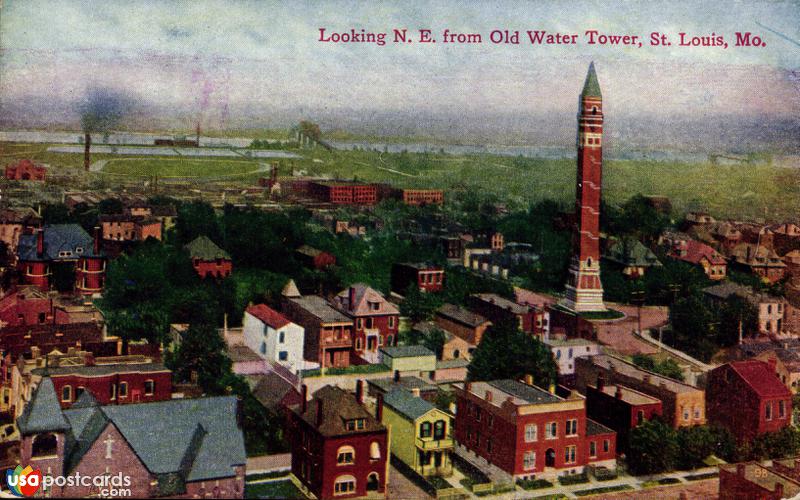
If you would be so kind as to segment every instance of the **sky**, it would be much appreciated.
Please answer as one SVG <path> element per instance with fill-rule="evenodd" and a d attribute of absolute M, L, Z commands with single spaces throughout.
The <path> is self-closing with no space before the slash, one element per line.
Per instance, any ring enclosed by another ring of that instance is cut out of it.
<path fill-rule="evenodd" d="M 796 121 L 800 113 L 800 1 L 732 2 L 495 1 L 327 2 L 4 0 L 0 9 L 0 108 L 18 124 L 73 121 L 87 95 L 99 88 L 125 95 L 136 104 L 136 116 L 174 123 L 202 121 L 209 128 L 240 127 L 244 124 L 277 125 L 303 117 L 341 124 L 389 131 L 392 114 L 406 124 L 439 129 L 454 119 L 458 130 L 487 127 L 520 129 L 533 124 L 522 117 L 574 116 L 577 99 L 589 62 L 595 61 L 607 108 L 618 118 L 697 121 L 720 117 Z M 352 29 L 385 32 L 406 27 L 414 37 L 419 29 L 428 27 L 439 40 L 436 44 L 336 44 L 319 42 L 319 28 L 336 33 Z M 640 35 L 645 44 L 642 48 L 585 45 L 584 31 L 593 29 L 603 33 Z M 526 29 L 579 34 L 577 46 L 532 46 L 526 42 Z M 730 47 L 677 47 L 678 32 L 699 36 L 722 34 Z M 483 44 L 443 44 L 440 37 L 443 31 L 483 34 Z M 491 44 L 487 38 L 492 30 L 520 30 L 522 44 Z M 737 30 L 762 36 L 765 47 L 732 47 Z M 648 47 L 650 32 L 666 33 L 674 43 L 671 47 Z"/>

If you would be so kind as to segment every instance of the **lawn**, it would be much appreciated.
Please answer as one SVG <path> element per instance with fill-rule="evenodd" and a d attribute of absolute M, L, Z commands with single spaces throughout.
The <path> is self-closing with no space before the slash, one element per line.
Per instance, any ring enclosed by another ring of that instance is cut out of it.
<path fill-rule="evenodd" d="M 118 174 L 134 176 L 152 176 L 157 175 L 164 178 L 175 177 L 215 177 L 245 174 L 260 168 L 257 162 L 247 160 L 227 159 L 205 159 L 167 158 L 158 157 L 154 158 L 116 158 L 108 160 L 103 170 L 104 173 Z"/>
<path fill-rule="evenodd" d="M 595 488 L 591 489 L 576 491 L 572 493 L 578 497 L 588 496 L 614 492 L 625 491 L 634 489 L 632 486 L 625 484 L 621 485 Z"/>
<path fill-rule="evenodd" d="M 288 479 L 283 481 L 278 481 L 245 485 L 245 498 L 280 499 L 306 499 L 307 497 Z"/>

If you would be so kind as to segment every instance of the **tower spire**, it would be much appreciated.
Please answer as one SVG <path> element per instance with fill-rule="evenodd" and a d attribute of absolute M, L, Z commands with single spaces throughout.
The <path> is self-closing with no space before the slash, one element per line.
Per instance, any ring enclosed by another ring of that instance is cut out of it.
<path fill-rule="evenodd" d="M 594 66 L 594 62 L 591 62 L 588 71 L 583 89 L 580 97 L 595 97 L 602 98 L 600 87 Z"/>

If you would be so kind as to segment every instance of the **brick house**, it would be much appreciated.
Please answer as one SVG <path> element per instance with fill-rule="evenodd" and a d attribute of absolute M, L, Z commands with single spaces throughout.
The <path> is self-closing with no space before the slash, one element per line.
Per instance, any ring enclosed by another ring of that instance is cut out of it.
<path fill-rule="evenodd" d="M 678 248 L 674 248 L 668 255 L 673 258 L 701 267 L 709 279 L 714 280 L 721 280 L 725 278 L 727 274 L 727 261 L 722 255 L 707 244 L 694 240 L 687 240 L 684 246 Z"/>
<path fill-rule="evenodd" d="M 607 385 L 620 384 L 662 401 L 662 414 L 666 422 L 674 428 L 706 424 L 706 402 L 705 391 L 688 384 L 642 369 L 620 358 L 606 354 L 577 358 L 575 362 L 575 383 L 578 390 L 585 394 L 587 386 L 595 384 L 601 374 Z"/>
<path fill-rule="evenodd" d="M 214 278 L 224 278 L 230 275 L 232 271 L 232 261 L 230 255 L 215 244 L 211 240 L 205 236 L 200 236 L 185 246 L 188 252 L 195 270 L 201 278 L 211 277 Z"/>
<path fill-rule="evenodd" d="M 30 159 L 20 159 L 17 163 L 13 163 L 6 166 L 5 173 L 6 180 L 28 180 L 45 182 L 47 168 L 38 164 L 34 164 Z"/>
<path fill-rule="evenodd" d="M 414 206 L 437 205 L 442 205 L 444 202 L 444 193 L 442 190 L 432 189 L 402 189 L 400 198 L 403 204 Z"/>
<path fill-rule="evenodd" d="M 343 314 L 351 318 L 353 327 L 353 353 L 371 363 L 379 362 L 379 349 L 384 346 L 395 346 L 397 342 L 399 323 L 399 311 L 394 305 L 387 301 L 381 293 L 362 283 L 356 283 L 338 294 L 333 301 L 333 306 Z"/>
<path fill-rule="evenodd" d="M 542 340 L 546 339 L 546 333 L 542 326 L 544 321 L 544 311 L 533 306 L 521 304 L 492 293 L 471 294 L 467 299 L 469 308 L 494 323 L 506 320 L 515 321 L 519 326 L 520 330 Z"/>
<path fill-rule="evenodd" d="M 771 248 L 766 246 L 748 243 L 742 243 L 734 247 L 730 253 L 731 265 L 736 268 L 741 270 L 758 276 L 766 282 L 773 283 L 782 280 L 786 273 L 786 265 L 776 253 Z"/>
<path fill-rule="evenodd" d="M 800 478 L 789 477 L 779 472 L 784 470 L 775 466 L 788 461 L 775 461 L 772 467 L 766 466 L 755 462 L 719 465 L 719 500 L 781 500 L 787 498 L 794 498 L 800 494 Z"/>
<path fill-rule="evenodd" d="M 245 311 L 243 325 L 244 344 L 260 357 L 272 364 L 279 364 L 285 366 L 295 374 L 303 367 L 304 339 L 304 328 L 292 322 L 282 314 L 264 304 L 249 306 Z"/>
<path fill-rule="evenodd" d="M 94 239 L 78 224 L 58 224 L 45 226 L 34 234 L 25 234 L 20 236 L 17 250 L 18 262 L 17 267 L 21 283 L 35 285 L 44 291 L 50 290 L 53 266 L 66 264 L 74 266 L 75 279 L 74 284 L 75 292 L 82 295 L 90 295 L 101 292 L 104 285 L 106 266 L 106 258 L 100 248 L 100 238 L 99 229 L 95 229 Z"/>
<path fill-rule="evenodd" d="M 644 422 L 662 414 L 662 401 L 622 385 L 606 385 L 601 375 L 597 381 L 596 386 L 586 386 L 586 405 L 588 417 L 614 430 L 617 436 L 617 453 L 623 453 L 627 452 L 628 439 L 631 429 Z"/>
<path fill-rule="evenodd" d="M 308 184 L 309 195 L 321 201 L 334 204 L 349 205 L 373 205 L 377 203 L 377 187 L 373 184 L 362 183 L 354 181 L 313 181 Z"/>
<path fill-rule="evenodd" d="M 115 405 L 170 400 L 172 393 L 172 372 L 161 363 L 131 363 L 94 365 L 90 364 L 41 368 L 34 369 L 31 373 L 34 377 L 50 377 L 62 408 L 68 409 L 88 390 L 101 405 Z"/>
<path fill-rule="evenodd" d="M 391 287 L 392 291 L 401 295 L 405 294 L 410 284 L 416 285 L 421 292 L 438 292 L 442 290 L 444 286 L 444 278 L 445 272 L 443 267 L 428 263 L 396 263 L 392 266 L 391 277 Z"/>
<path fill-rule="evenodd" d="M 303 396 L 301 404 L 289 408 L 287 429 L 292 457 L 292 472 L 318 499 L 349 498 L 369 496 L 385 497 L 389 463 L 389 442 L 387 429 L 381 422 L 382 403 L 378 403 L 377 415 L 372 415 L 363 404 L 363 388 L 359 380 L 355 395 L 335 386 L 326 386 L 318 390 L 309 402 Z"/>
<path fill-rule="evenodd" d="M 766 350 L 756 355 L 754 358 L 774 365 L 776 375 L 787 388 L 793 393 L 797 393 L 800 389 L 800 355 L 796 349 L 775 346 L 773 349 Z"/>
<path fill-rule="evenodd" d="M 17 423 L 22 437 L 20 461 L 49 474 L 99 476 L 106 474 L 129 476 L 131 483 L 128 488 L 132 497 L 145 498 L 163 496 L 182 498 L 213 497 L 243 498 L 246 461 L 243 435 L 237 420 L 238 403 L 234 396 L 193 399 L 178 399 L 151 403 L 114 406 L 101 406 L 87 390 L 70 409 L 61 410 L 52 381 L 44 377 Z M 76 498 L 97 495 L 97 487 L 77 485 L 67 485 L 44 492 L 44 496 Z"/>
<path fill-rule="evenodd" d="M 755 292 L 752 288 L 732 282 L 724 282 L 702 290 L 705 298 L 715 307 L 720 307 L 734 295 L 746 299 L 757 311 L 759 334 L 764 335 L 775 335 L 779 336 L 785 334 L 784 318 L 786 314 L 787 302 L 783 297 L 775 296 L 765 293 Z"/>
<path fill-rule="evenodd" d="M 304 348 L 304 359 L 320 363 L 321 367 L 347 367 L 351 364 L 350 356 L 353 346 L 353 320 L 328 304 L 321 296 L 303 296 L 301 297 L 287 297 L 283 305 L 283 313 L 294 322 L 303 327 L 305 331 Z"/>
<path fill-rule="evenodd" d="M 483 316 L 472 312 L 462 307 L 451 304 L 445 304 L 436 311 L 434 321 L 440 328 L 457 336 L 463 339 L 469 343 L 477 346 L 480 342 L 486 330 L 491 326 L 492 322 Z"/>
<path fill-rule="evenodd" d="M 28 324 L 4 328 L 0 340 L 0 351 L 11 354 L 15 358 L 21 355 L 30 357 L 35 349 L 42 353 L 49 353 L 55 350 L 66 352 L 71 347 L 82 346 L 87 349 L 91 346 L 97 346 L 108 343 L 104 337 L 102 326 L 96 322 L 83 322 L 79 323 L 59 324 L 48 323 L 32 325 Z M 116 341 L 112 341 L 115 348 L 116 348 Z"/>
<path fill-rule="evenodd" d="M 613 431 L 587 418 L 584 398 L 575 392 L 564 398 L 540 388 L 512 380 L 499 380 L 488 382 L 468 382 L 452 386 L 456 399 L 455 437 L 460 446 L 480 457 L 479 463 L 486 462 L 499 468 L 513 478 L 554 477 L 560 474 L 580 473 L 590 464 L 612 467 L 616 466 L 615 453 L 616 436 Z"/>
<path fill-rule="evenodd" d="M 331 254 L 307 245 L 303 245 L 295 251 L 295 255 L 301 263 L 307 267 L 320 270 L 336 264 L 336 257 Z"/>
<path fill-rule="evenodd" d="M 763 433 L 777 431 L 791 424 L 792 408 L 792 392 L 776 377 L 774 365 L 758 360 L 729 362 L 709 372 L 706 388 L 707 409 L 710 422 L 729 428 L 740 442 L 746 442 Z"/>
<path fill-rule="evenodd" d="M 102 230 L 102 237 L 104 240 L 119 241 L 143 241 L 150 237 L 158 240 L 162 240 L 162 223 L 158 219 L 124 214 L 116 214 L 114 215 L 104 215 L 99 218 Z"/>

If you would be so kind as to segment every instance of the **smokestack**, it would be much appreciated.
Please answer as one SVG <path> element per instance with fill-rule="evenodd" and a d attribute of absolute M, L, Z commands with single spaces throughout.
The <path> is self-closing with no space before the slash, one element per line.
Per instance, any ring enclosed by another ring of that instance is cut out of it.
<path fill-rule="evenodd" d="M 100 227 L 95 225 L 94 230 L 94 239 L 93 243 L 94 247 L 94 252 L 95 256 L 99 255 L 100 253 L 101 238 Z"/>
<path fill-rule="evenodd" d="M 357 403 L 359 404 L 363 404 L 363 381 L 359 379 L 359 380 L 356 381 L 356 389 L 355 398 Z"/>
<path fill-rule="evenodd" d="M 316 416 L 316 424 L 318 427 L 321 425 L 323 418 L 323 400 L 320 398 L 317 399 Z"/>
<path fill-rule="evenodd" d="M 84 143 L 85 147 L 84 152 L 84 166 L 86 171 L 89 171 L 90 167 L 90 158 L 91 136 L 89 133 L 85 133 L 85 138 Z"/>
<path fill-rule="evenodd" d="M 43 241 L 44 233 L 43 235 L 44 229 L 40 227 L 37 231 L 37 255 L 38 257 L 42 257 L 44 252 L 44 239 Z"/>
<path fill-rule="evenodd" d="M 308 389 L 306 384 L 301 385 L 301 414 L 305 414 L 307 410 L 307 395 Z"/>
<path fill-rule="evenodd" d="M 383 409 L 384 400 L 382 392 L 377 394 L 376 415 L 375 414 L 376 418 L 379 422 L 382 422 Z"/>

